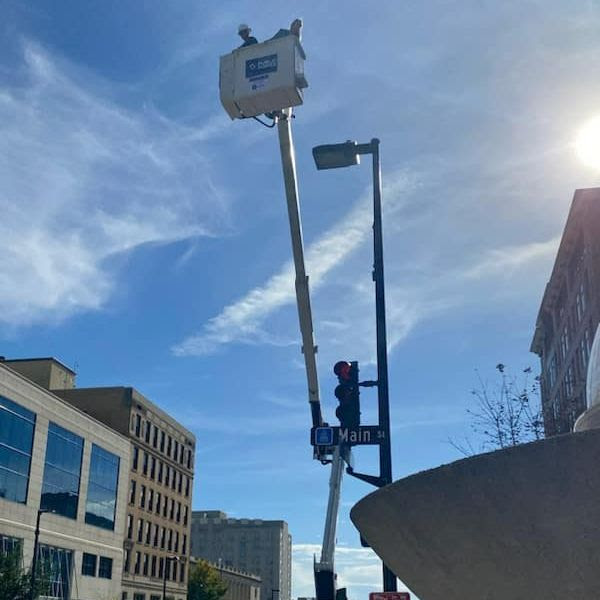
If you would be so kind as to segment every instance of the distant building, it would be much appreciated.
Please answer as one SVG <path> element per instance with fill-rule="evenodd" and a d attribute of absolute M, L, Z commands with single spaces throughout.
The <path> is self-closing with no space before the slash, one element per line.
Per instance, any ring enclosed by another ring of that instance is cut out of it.
<path fill-rule="evenodd" d="M 531 350 L 540 357 L 542 402 L 545 432 L 549 436 L 571 431 L 575 420 L 586 408 L 586 376 L 590 350 L 596 329 L 600 320 L 600 188 L 577 190 L 572 203 L 550 279 L 546 286 L 537 319 Z"/>
<path fill-rule="evenodd" d="M 228 567 L 207 561 L 213 568 L 217 570 L 222 580 L 227 585 L 227 590 L 222 600 L 260 600 L 261 580 L 259 576 L 232 567 Z M 191 562 L 192 567 L 199 559 L 192 557 Z"/>
<path fill-rule="evenodd" d="M 237 519 L 228 518 L 226 514 L 220 511 L 193 511 L 192 516 L 191 546 L 193 556 L 205 559 L 213 563 L 246 571 L 261 576 L 261 600 L 291 600 L 291 539 L 286 521 L 279 520 Z"/>
<path fill-rule="evenodd" d="M 11 361 L 0 361 L 0 552 L 14 550 L 22 552 L 24 566 L 29 567 L 33 556 L 36 520 L 41 509 L 38 554 L 41 564 L 49 567 L 51 586 L 49 597 L 64 600 L 74 597 L 95 600 L 120 597 L 123 562 L 123 540 L 130 454 L 129 441 L 108 427 L 65 402 L 48 390 L 49 383 L 72 381 L 75 373 L 54 359 L 44 359 L 45 379 L 30 360 L 19 365 Z M 36 374 L 37 384 L 15 371 L 14 366 L 28 366 L 22 370 L 30 375 Z"/>
<path fill-rule="evenodd" d="M 74 388 L 75 373 L 59 369 L 59 362 L 52 359 L 25 360 L 5 361 L 6 365 L 18 370 L 43 386 L 53 386 L 53 392 L 69 404 L 93 417 L 129 440 L 131 460 L 125 461 L 121 472 L 125 478 L 126 498 L 121 507 L 124 528 L 120 529 L 123 557 L 122 590 L 121 600 L 162 600 L 163 577 L 166 569 L 167 595 L 176 600 L 185 600 L 187 593 L 187 582 L 195 445 L 194 435 L 132 387 Z M 180 560 L 166 559 L 175 556 Z"/>

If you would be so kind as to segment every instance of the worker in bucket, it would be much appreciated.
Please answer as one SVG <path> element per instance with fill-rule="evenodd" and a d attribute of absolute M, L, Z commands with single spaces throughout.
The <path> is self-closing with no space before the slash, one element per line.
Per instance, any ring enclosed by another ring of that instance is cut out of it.
<path fill-rule="evenodd" d="M 243 42 L 240 47 L 244 47 L 259 43 L 258 42 L 257 39 L 250 35 L 252 29 L 246 24 L 240 24 L 238 28 L 238 35 L 242 38 Z"/>

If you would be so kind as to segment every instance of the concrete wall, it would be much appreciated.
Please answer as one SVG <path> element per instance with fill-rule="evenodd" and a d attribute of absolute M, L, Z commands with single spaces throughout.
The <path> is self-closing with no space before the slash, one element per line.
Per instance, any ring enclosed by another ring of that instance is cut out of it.
<path fill-rule="evenodd" d="M 401 579 L 423 600 L 539 600 L 600 598 L 600 430 L 561 436 L 456 462 L 400 480 L 367 496 L 353 507 L 351 517 L 361 534 Z"/>
<path fill-rule="evenodd" d="M 85 441 L 82 463 L 77 520 L 53 514 L 43 514 L 40 523 L 40 543 L 72 550 L 74 554 L 74 581 L 72 594 L 74 598 L 89 600 L 112 600 L 120 597 L 123 559 L 123 541 L 130 455 L 129 450 L 129 441 L 8 368 L 0 363 L 0 394 L 34 412 L 36 419 L 27 503 L 21 504 L 0 498 L 0 533 L 22 539 L 24 564 L 29 565 L 33 555 L 35 523 L 40 501 L 45 459 L 48 425 L 51 421 L 83 437 Z M 120 466 L 115 528 L 111 531 L 86 524 L 84 519 L 86 503 L 91 449 L 92 442 L 120 457 Z M 112 580 L 81 576 L 82 552 L 113 558 Z"/>

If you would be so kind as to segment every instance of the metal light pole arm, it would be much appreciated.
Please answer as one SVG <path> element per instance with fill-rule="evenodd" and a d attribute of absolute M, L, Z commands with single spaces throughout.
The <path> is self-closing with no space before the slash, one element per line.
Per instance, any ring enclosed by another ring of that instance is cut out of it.
<path fill-rule="evenodd" d="M 317 427 L 323 425 L 320 403 L 318 378 L 316 360 L 317 347 L 314 340 L 308 276 L 305 269 L 302 230 L 300 217 L 295 159 L 290 122 L 292 114 L 291 109 L 285 109 L 278 120 L 278 130 L 290 228 L 293 256 L 296 276 L 295 284 L 299 321 L 302 339 L 302 351 L 304 356 L 313 427 Z"/>

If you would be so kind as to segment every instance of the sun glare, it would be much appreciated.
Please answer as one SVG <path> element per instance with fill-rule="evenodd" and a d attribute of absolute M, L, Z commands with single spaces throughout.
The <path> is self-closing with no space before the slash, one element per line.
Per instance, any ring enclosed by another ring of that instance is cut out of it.
<path fill-rule="evenodd" d="M 581 129 L 577 136 L 575 143 L 576 152 L 582 161 L 587 165 L 600 170 L 600 115 L 586 123 Z"/>

